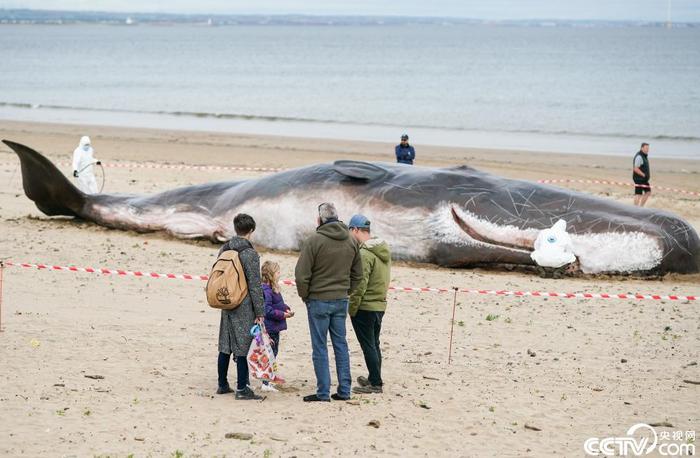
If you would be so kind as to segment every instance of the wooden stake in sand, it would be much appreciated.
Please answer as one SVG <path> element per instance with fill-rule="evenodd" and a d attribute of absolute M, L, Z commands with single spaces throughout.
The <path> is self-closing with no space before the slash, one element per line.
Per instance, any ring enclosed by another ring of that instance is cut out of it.
<path fill-rule="evenodd" d="M 0 332 L 2 332 L 2 299 L 3 283 L 4 263 L 1 259 L 0 262 Z"/>
<path fill-rule="evenodd" d="M 457 287 L 453 287 L 454 292 L 453 299 L 453 305 L 451 325 L 449 345 L 448 356 L 448 365 L 451 364 L 451 353 L 452 347 L 453 333 L 455 317 L 456 301 L 457 297 L 458 289 Z"/>

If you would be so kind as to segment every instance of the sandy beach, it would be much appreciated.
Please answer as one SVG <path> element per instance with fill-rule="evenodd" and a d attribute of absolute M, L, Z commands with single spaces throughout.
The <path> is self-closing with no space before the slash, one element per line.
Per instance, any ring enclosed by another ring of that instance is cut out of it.
<path fill-rule="evenodd" d="M 622 436 L 632 424 L 668 422 L 656 431 L 697 430 L 700 423 L 700 386 L 683 380 L 700 381 L 700 330 L 697 317 L 698 301 L 598 300 L 458 295 L 451 365 L 447 361 L 453 294 L 391 292 L 383 329 L 384 394 L 355 396 L 351 402 L 308 406 L 300 398 L 316 390 L 306 312 L 293 287 L 281 291 L 297 314 L 283 333 L 279 360 L 287 385 L 261 402 L 236 402 L 232 396 L 215 396 L 219 313 L 206 305 L 202 282 L 43 271 L 8 266 L 4 271 L 0 344 L 0 456 L 438 456 L 584 456 L 583 443 L 589 437 Z M 106 163 L 133 162 L 287 168 L 342 159 L 392 161 L 393 144 L 194 132 L 79 126 L 1 121 L 0 137 L 29 145 L 57 162 L 67 162 L 81 135 L 91 135 L 97 158 Z M 218 247 L 206 241 L 182 241 L 160 234 L 140 234 L 106 229 L 87 222 L 45 217 L 23 193 L 18 159 L 4 144 L 0 146 L 0 259 L 22 262 L 117 268 L 152 272 L 206 274 Z M 700 294 L 700 276 L 670 275 L 662 278 L 596 277 L 545 279 L 526 273 L 471 269 L 460 270 L 398 263 L 391 272 L 393 285 L 537 291 L 682 294 Z M 631 157 L 639 145 L 630 144 L 630 157 L 563 154 L 438 147 L 416 144 L 419 165 L 438 167 L 465 164 L 503 176 L 524 179 L 586 179 L 630 182 Z M 260 176 L 262 172 L 106 168 L 105 192 L 149 193 L 191 184 Z M 699 192 L 700 161 L 656 159 L 652 145 L 653 184 Z M 648 206 L 677 213 L 700 231 L 700 197 L 660 191 L 653 194 Z M 598 184 L 570 184 L 575 189 L 632 204 L 632 188 Z M 296 254 L 265 251 L 261 258 L 280 262 L 283 278 L 293 277 Z M 348 322 L 353 378 L 366 374 L 361 351 Z M 250 441 L 225 437 L 228 433 L 252 434 Z"/>

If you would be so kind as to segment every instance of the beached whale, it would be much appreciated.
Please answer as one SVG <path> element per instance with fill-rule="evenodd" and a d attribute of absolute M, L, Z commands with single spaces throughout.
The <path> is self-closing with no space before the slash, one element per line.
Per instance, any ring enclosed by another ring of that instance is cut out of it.
<path fill-rule="evenodd" d="M 255 179 L 188 186 L 151 195 L 84 195 L 46 158 L 29 147 L 3 140 L 20 158 L 25 193 L 44 214 L 75 216 L 107 227 L 141 232 L 164 231 L 182 238 L 204 238 L 225 242 L 233 233 L 232 218 L 238 212 L 250 213 L 258 223 L 254 239 L 258 244 L 275 249 L 296 250 L 304 238 L 314 230 L 318 204 L 327 201 L 334 202 L 344 219 L 360 211 L 370 219 L 374 233 L 390 242 L 395 258 L 454 267 L 485 265 L 533 265 L 530 253 L 539 231 L 550 227 L 559 219 L 565 219 L 581 269 L 585 273 L 613 272 L 694 273 L 700 271 L 700 240 L 695 230 L 679 217 L 664 211 L 641 208 L 551 186 L 497 177 L 466 166 L 440 169 L 381 163 L 346 161 L 308 166 Z"/>

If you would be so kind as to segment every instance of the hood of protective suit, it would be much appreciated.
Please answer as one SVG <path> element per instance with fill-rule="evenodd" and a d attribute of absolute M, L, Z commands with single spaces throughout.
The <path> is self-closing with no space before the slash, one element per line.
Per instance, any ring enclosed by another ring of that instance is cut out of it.
<path fill-rule="evenodd" d="M 536 239 L 534 245 L 534 250 L 531 254 L 531 258 L 539 265 L 545 267 L 558 268 L 573 262 L 577 259 L 573 251 L 573 245 L 571 237 L 566 231 L 566 220 L 560 219 L 550 228 L 541 230 Z"/>

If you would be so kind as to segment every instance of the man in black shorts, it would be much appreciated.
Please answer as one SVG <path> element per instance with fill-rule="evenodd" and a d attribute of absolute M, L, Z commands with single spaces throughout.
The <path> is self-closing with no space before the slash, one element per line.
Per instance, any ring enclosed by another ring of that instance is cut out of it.
<path fill-rule="evenodd" d="M 634 198 L 634 205 L 643 207 L 647 201 L 651 193 L 651 187 L 649 182 L 650 178 L 650 168 L 648 156 L 649 148 L 649 143 L 642 143 L 640 150 L 634 157 L 633 166 L 633 180 L 635 185 Z"/>

